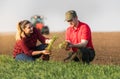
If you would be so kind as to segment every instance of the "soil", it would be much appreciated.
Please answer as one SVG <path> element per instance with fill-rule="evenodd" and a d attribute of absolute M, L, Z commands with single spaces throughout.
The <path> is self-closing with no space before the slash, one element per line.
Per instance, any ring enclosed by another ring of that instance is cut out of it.
<path fill-rule="evenodd" d="M 101 65 L 99 64 L 109 65 L 113 64 L 114 65 L 120 65 L 120 32 L 94 32 L 93 34 L 92 32 L 93 44 L 95 49 L 96 55 L 94 59 L 91 63 L 93 64 L 97 64 Z M 53 50 L 51 58 L 51 60 L 59 61 L 63 61 L 64 58 L 66 58 L 68 53 L 63 49 L 59 50 L 59 48 L 56 52 L 56 50 Z M 61 35 L 61 36 L 65 34 L 59 34 L 57 35 Z"/>
<path fill-rule="evenodd" d="M 116 65 L 120 65 L 120 32 L 93 32 L 92 35 L 93 44 L 96 52 L 96 55 L 94 59 L 91 63 L 93 64 L 106 65 L 112 65 L 110 64 Z M 63 59 L 67 57 L 67 52 L 63 49 L 58 49 L 58 44 L 59 44 L 63 41 L 64 41 L 65 32 L 55 32 L 57 33 L 53 32 L 55 33 L 50 33 L 50 35 L 45 35 L 45 37 L 49 37 L 50 38 L 55 35 L 59 37 L 58 38 L 53 45 L 52 55 L 50 56 L 50 60 L 57 61 L 63 61 Z M 4 54 L 11 55 L 12 57 L 12 53 L 15 42 L 15 34 L 13 33 L 3 34 L 5 33 L 0 33 L 0 54 Z"/>

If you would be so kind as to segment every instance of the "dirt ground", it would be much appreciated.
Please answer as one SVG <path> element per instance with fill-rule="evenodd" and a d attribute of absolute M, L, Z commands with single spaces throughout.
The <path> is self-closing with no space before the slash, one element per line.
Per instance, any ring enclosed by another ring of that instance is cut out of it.
<path fill-rule="evenodd" d="M 120 65 L 120 32 L 93 32 L 92 34 L 94 49 L 95 47 L 96 54 L 95 58 L 92 62 L 92 64 L 101 64 L 108 65 L 112 64 L 116 65 Z M 58 32 L 54 33 L 56 32 L 52 33 L 49 35 L 45 35 L 45 36 L 50 38 L 55 35 L 59 37 L 58 38 L 53 45 L 54 46 L 52 51 L 52 55 L 51 55 L 50 59 L 56 61 L 63 61 L 63 59 L 67 56 L 67 52 L 63 49 L 58 49 L 58 44 L 59 44 L 64 40 L 65 32 L 60 32 L 56 33 Z M 0 54 L 4 54 L 11 55 L 12 57 L 12 53 L 15 41 L 15 33 L 0 33 Z"/>

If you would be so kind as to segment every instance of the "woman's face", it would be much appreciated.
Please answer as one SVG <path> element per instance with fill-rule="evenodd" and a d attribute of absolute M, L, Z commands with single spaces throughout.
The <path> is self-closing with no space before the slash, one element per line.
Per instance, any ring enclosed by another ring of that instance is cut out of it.
<path fill-rule="evenodd" d="M 31 23 L 29 23 L 25 25 L 26 27 L 24 29 L 25 34 L 29 34 L 28 35 L 32 33 L 33 33 L 33 27 Z"/>

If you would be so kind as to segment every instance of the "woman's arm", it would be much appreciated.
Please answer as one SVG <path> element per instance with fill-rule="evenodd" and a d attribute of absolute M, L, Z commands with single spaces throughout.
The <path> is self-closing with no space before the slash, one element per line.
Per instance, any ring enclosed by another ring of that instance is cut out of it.
<path fill-rule="evenodd" d="M 33 51 L 32 53 L 33 57 L 34 55 L 43 54 L 47 55 L 50 54 L 47 50 L 43 50 L 41 51 Z"/>
<path fill-rule="evenodd" d="M 34 27 L 34 33 L 37 35 L 37 39 L 43 44 L 45 44 L 45 42 L 47 38 L 46 38 L 35 28 Z"/>
<path fill-rule="evenodd" d="M 48 54 L 50 53 L 46 50 L 38 51 L 34 51 L 28 48 L 24 40 L 21 40 L 20 43 L 20 45 L 23 51 L 26 55 L 31 56 L 41 54 Z"/>

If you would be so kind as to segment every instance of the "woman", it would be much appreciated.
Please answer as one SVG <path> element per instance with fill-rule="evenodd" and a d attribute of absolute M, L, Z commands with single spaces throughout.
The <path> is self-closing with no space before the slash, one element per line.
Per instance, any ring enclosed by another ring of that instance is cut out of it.
<path fill-rule="evenodd" d="M 21 21 L 18 23 L 16 37 L 16 41 L 15 46 L 13 51 L 13 55 L 15 59 L 16 60 L 31 61 L 33 61 L 37 58 L 42 57 L 43 60 L 49 60 L 49 55 L 50 53 L 46 50 L 44 50 L 47 45 L 50 41 L 50 40 L 41 35 L 39 31 L 35 28 L 32 26 L 31 22 L 28 21 L 28 20 L 25 20 Z M 38 39 L 42 44 L 38 46 L 36 46 L 37 42 Z"/>

